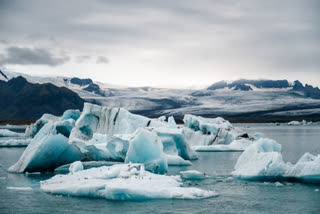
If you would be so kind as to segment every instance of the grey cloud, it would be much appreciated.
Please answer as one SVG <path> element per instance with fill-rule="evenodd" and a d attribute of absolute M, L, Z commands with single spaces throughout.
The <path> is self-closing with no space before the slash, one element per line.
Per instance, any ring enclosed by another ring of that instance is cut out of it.
<path fill-rule="evenodd" d="M 91 56 L 83 55 L 81 56 L 77 56 L 76 58 L 76 62 L 81 63 L 85 62 L 91 59 Z"/>
<path fill-rule="evenodd" d="M 46 49 L 38 48 L 30 48 L 12 47 L 8 47 L 6 50 L 6 54 L 4 54 L 0 55 L 0 64 L 5 65 L 41 65 L 56 66 L 61 65 L 69 61 L 70 57 L 64 55 L 60 56 L 55 56 L 47 50 Z"/>
<path fill-rule="evenodd" d="M 100 64 L 98 63 L 105 63 L 105 64 L 109 63 L 109 59 L 106 57 L 102 56 L 98 56 L 96 62 L 96 63 Z"/>

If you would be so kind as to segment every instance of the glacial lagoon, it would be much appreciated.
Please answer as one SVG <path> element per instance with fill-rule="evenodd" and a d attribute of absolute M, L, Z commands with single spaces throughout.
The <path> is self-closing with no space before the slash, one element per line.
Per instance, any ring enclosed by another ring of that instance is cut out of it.
<path fill-rule="evenodd" d="M 35 209 L 39 213 L 146 213 L 243 213 L 320 213 L 320 186 L 297 183 L 282 182 L 281 184 L 274 182 L 252 182 L 235 179 L 230 175 L 241 152 L 198 152 L 199 159 L 192 161 L 192 166 L 170 166 L 168 175 L 178 175 L 180 171 L 194 169 L 208 174 L 211 178 L 200 181 L 184 181 L 184 186 L 197 187 L 203 189 L 217 191 L 220 196 L 198 200 L 159 200 L 137 201 L 111 201 L 103 199 L 80 197 L 71 197 L 47 194 L 40 190 L 40 181 L 53 177 L 54 173 L 38 174 L 18 174 L 8 173 L 7 169 L 18 160 L 25 148 L 8 148 L 2 147 L 0 151 L 0 203 L 1 213 L 34 213 Z M 289 126 L 285 125 L 277 126 L 273 124 L 234 124 L 252 134 L 257 132 L 262 133 L 267 137 L 275 140 L 282 145 L 282 154 L 284 161 L 296 162 L 306 152 L 316 155 L 320 153 L 320 125 L 302 126 Z"/>

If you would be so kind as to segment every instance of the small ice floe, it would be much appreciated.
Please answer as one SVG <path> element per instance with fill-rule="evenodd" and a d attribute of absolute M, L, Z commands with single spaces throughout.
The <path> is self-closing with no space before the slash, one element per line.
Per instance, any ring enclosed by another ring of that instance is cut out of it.
<path fill-rule="evenodd" d="M 30 191 L 33 189 L 30 187 L 7 187 L 6 189 L 12 190 L 25 191 Z"/>
<path fill-rule="evenodd" d="M 209 177 L 208 176 L 206 173 L 204 173 L 200 172 L 195 170 L 190 170 L 186 171 L 182 171 L 180 172 L 181 178 L 189 180 L 203 180 Z"/>
<path fill-rule="evenodd" d="M 24 135 L 24 133 L 19 133 L 11 131 L 7 129 L 0 129 L 0 137 L 20 137 Z"/>
<path fill-rule="evenodd" d="M 275 182 L 275 186 L 277 187 L 281 187 L 285 185 L 279 182 Z"/>
<path fill-rule="evenodd" d="M 313 191 L 318 192 L 319 192 L 319 189 L 316 189 Z"/>
<path fill-rule="evenodd" d="M 40 188 L 44 191 L 49 193 L 70 196 L 78 196 L 100 198 L 105 198 L 109 200 L 135 200 L 158 199 L 200 199 L 217 196 L 219 195 L 214 191 L 207 190 L 191 187 L 183 187 L 180 176 L 171 176 L 155 174 L 145 170 L 144 165 L 140 164 L 118 164 L 109 167 L 105 166 L 97 168 L 93 168 L 72 173 L 65 175 L 57 175 L 45 181 L 40 181 Z"/>

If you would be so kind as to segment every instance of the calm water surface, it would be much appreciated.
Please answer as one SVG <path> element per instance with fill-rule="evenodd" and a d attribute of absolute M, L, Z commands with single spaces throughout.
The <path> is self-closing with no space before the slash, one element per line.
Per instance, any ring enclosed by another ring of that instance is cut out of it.
<path fill-rule="evenodd" d="M 185 186 L 195 186 L 205 189 L 214 190 L 218 192 L 221 196 L 202 200 L 155 200 L 138 202 L 132 201 L 110 201 L 103 199 L 82 198 L 59 196 L 44 193 L 39 188 L 39 181 L 50 178 L 52 175 L 48 174 L 44 175 L 36 174 L 29 175 L 19 174 L 11 174 L 7 172 L 7 168 L 17 161 L 25 148 L 0 148 L 0 213 L 122 213 L 234 213 L 320 213 L 320 191 L 316 191 L 320 186 L 308 185 L 296 183 L 287 183 L 282 187 L 276 187 L 274 183 L 250 182 L 242 181 L 230 178 L 230 174 L 237 159 L 241 153 L 236 152 L 198 153 L 199 160 L 193 161 L 193 165 L 189 167 L 169 167 L 169 174 L 177 174 L 180 170 L 195 169 L 211 174 L 217 173 L 216 179 L 210 179 L 200 182 L 185 182 Z M 259 132 L 264 133 L 266 137 L 273 138 L 282 144 L 282 151 L 285 161 L 290 161 L 294 163 L 306 152 L 314 154 L 320 153 L 320 126 L 302 126 L 296 127 L 280 126 L 276 126 L 268 124 L 236 124 L 251 133 Z M 33 190 L 11 190 L 6 188 L 9 187 L 31 187 Z"/>

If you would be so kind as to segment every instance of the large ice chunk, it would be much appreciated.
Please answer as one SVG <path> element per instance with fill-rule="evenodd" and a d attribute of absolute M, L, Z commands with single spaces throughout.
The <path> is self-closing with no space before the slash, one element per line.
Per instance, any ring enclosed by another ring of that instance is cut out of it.
<path fill-rule="evenodd" d="M 72 118 L 64 121 L 48 121 L 40 130 L 32 140 L 29 145 L 23 153 L 18 161 L 12 166 L 9 169 L 10 172 L 35 172 L 52 170 L 57 167 L 64 164 L 70 163 L 83 158 L 79 150 L 75 146 L 68 144 L 68 137 L 73 126 L 75 122 Z"/>
<path fill-rule="evenodd" d="M 138 115 L 133 114 L 122 108 L 109 108 L 104 106 L 100 106 L 88 103 L 85 103 L 83 111 L 80 116 L 75 125 L 75 127 L 72 131 L 69 139 L 69 143 L 77 146 L 84 153 L 90 158 L 92 154 L 89 149 L 85 148 L 88 146 L 92 146 L 92 142 L 88 144 L 89 139 L 90 141 L 96 133 L 105 135 L 109 137 L 116 135 L 120 135 L 133 134 L 137 129 L 145 127 L 153 127 L 166 126 L 167 124 L 159 120 L 155 119 L 150 119 L 146 117 Z"/>
<path fill-rule="evenodd" d="M 204 190 L 197 188 L 186 188 L 182 186 L 179 176 L 170 176 L 154 174 L 144 170 L 144 166 L 140 164 L 122 164 L 109 167 L 104 166 L 102 167 L 79 171 L 68 175 L 57 175 L 50 179 L 45 181 L 41 181 L 41 189 L 46 192 L 51 193 L 72 196 L 95 197 L 105 198 L 109 200 L 135 200 L 158 199 L 200 199 L 219 195 L 213 191 Z"/>
<path fill-rule="evenodd" d="M 168 167 L 167 160 L 165 155 L 163 151 L 163 147 L 162 143 L 160 139 L 155 132 L 145 129 L 139 129 L 134 136 L 130 142 L 127 154 L 125 161 L 127 163 L 131 162 L 134 163 L 143 163 L 147 170 L 154 172 L 158 172 L 162 173 L 167 171 Z"/>
<path fill-rule="evenodd" d="M 300 181 L 308 183 L 320 184 L 320 155 L 315 156 L 309 153 L 305 153 L 294 166 L 291 167 L 287 172 L 285 176 L 291 178 L 293 178 Z"/>
<path fill-rule="evenodd" d="M 288 164 L 284 163 L 281 153 L 281 145 L 273 140 L 265 138 L 261 138 L 256 142 L 249 146 L 241 155 L 237 161 L 235 167 L 235 171 L 232 172 L 233 176 L 243 179 L 256 180 L 276 179 L 283 176 L 288 169 Z"/>
<path fill-rule="evenodd" d="M 157 127 L 159 128 L 152 129 L 157 133 L 157 134 L 160 138 L 163 145 L 164 152 L 168 154 L 175 155 L 177 155 L 181 157 L 186 160 L 193 160 L 197 159 L 197 155 L 193 149 L 191 149 L 188 143 L 183 134 L 183 130 L 176 128 Z"/>
<path fill-rule="evenodd" d="M 60 120 L 60 118 L 56 116 L 49 114 L 43 114 L 43 116 L 34 123 L 27 127 L 25 132 L 25 136 L 33 138 L 39 131 L 44 125 L 50 121 L 55 122 Z"/>
<path fill-rule="evenodd" d="M 220 117 L 216 118 L 203 118 L 203 117 L 186 114 L 184 117 L 185 128 L 183 129 L 183 133 L 186 139 L 191 146 L 202 146 L 201 148 L 205 148 L 203 146 L 220 145 L 218 144 L 229 145 L 232 141 L 243 138 L 254 140 L 253 137 L 249 136 L 249 135 L 238 128 L 234 128 L 230 123 L 230 122 Z"/>

